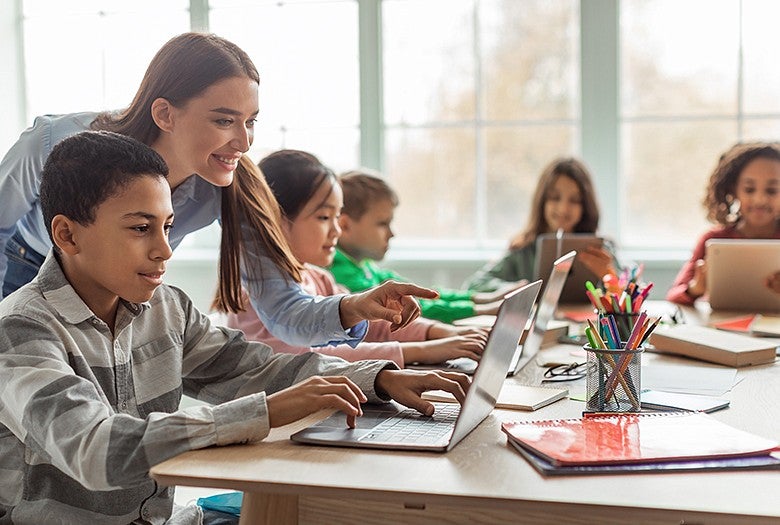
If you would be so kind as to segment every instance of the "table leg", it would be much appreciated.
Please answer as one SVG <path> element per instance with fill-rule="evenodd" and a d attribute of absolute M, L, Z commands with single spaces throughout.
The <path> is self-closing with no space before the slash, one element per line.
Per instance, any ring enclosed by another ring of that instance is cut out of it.
<path fill-rule="evenodd" d="M 297 495 L 288 495 L 261 493 L 244 492 L 239 525 L 298 525 L 298 509 L 299 499 Z"/>

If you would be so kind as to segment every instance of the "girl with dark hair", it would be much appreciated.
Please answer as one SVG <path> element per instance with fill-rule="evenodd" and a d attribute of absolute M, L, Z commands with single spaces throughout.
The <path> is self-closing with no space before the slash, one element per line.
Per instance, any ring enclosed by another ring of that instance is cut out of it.
<path fill-rule="evenodd" d="M 273 217 L 273 201 L 260 180 L 248 180 L 242 193 L 234 184 L 234 171 L 251 144 L 258 110 L 259 74 L 247 54 L 231 42 L 214 35 L 187 32 L 168 41 L 153 58 L 131 104 L 120 112 L 86 113 L 38 117 L 31 128 L 25 131 L 0 163 L 0 278 L 3 282 L 3 297 L 33 279 L 51 246 L 41 214 L 38 199 L 41 169 L 53 146 L 67 136 L 87 129 L 108 130 L 132 137 L 154 148 L 168 164 L 176 224 L 170 235 L 170 245 L 176 249 L 184 236 L 219 220 L 226 234 L 220 252 L 220 302 L 231 311 L 241 310 L 241 277 L 245 282 L 252 305 L 275 336 L 294 344 L 323 344 L 332 341 L 358 343 L 368 327 L 363 319 L 387 319 L 400 327 L 419 314 L 419 308 L 409 293 L 431 298 L 435 292 L 407 284 L 393 283 L 359 294 L 317 300 L 300 290 L 300 268 L 292 257 Z"/>
<path fill-rule="evenodd" d="M 539 179 L 534 193 L 527 226 L 510 240 L 509 250 L 501 260 L 489 263 L 467 280 L 466 287 L 476 291 L 492 291 L 511 282 L 533 279 L 537 236 L 546 233 L 555 233 L 560 230 L 564 233 L 596 233 L 599 223 L 599 210 L 591 177 L 585 165 L 579 160 L 572 158 L 558 158 L 546 166 Z M 577 258 L 596 275 L 603 276 L 616 270 L 613 254 L 604 249 L 593 248 L 577 254 Z"/>
<path fill-rule="evenodd" d="M 339 218 L 343 203 L 342 189 L 334 173 L 311 154 L 296 150 L 280 150 L 259 161 L 259 166 L 280 206 L 282 229 L 296 259 L 303 265 L 302 284 L 305 291 L 314 295 L 326 296 L 345 292 L 335 282 L 332 275 L 325 269 L 333 260 L 336 244 L 341 233 Z M 486 331 L 476 328 L 460 327 L 420 318 L 392 334 L 387 321 L 371 321 L 366 339 L 354 348 L 344 344 L 314 348 L 284 344 L 271 334 L 253 310 L 228 314 L 227 326 L 242 330 L 248 339 L 264 342 L 278 352 L 300 354 L 313 351 L 353 361 L 368 359 L 388 359 L 403 367 L 410 363 L 431 364 L 441 363 L 449 359 L 468 357 L 478 360 L 486 340 Z M 251 169 L 248 164 L 241 168 Z"/>
<path fill-rule="evenodd" d="M 711 175 L 703 203 L 707 211 L 708 220 L 718 225 L 700 237 L 689 260 L 683 265 L 667 295 L 667 300 L 684 305 L 691 305 L 698 298 L 706 294 L 706 277 L 705 244 L 708 239 L 780 239 L 780 143 L 757 142 L 736 144 L 721 156 L 715 169 Z M 766 286 L 780 294 L 780 269 L 773 274 L 765 277 Z"/>

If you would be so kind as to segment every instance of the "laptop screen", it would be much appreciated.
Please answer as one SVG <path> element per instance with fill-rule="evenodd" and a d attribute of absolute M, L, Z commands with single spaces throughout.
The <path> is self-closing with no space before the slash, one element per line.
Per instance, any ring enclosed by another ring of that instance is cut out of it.
<path fill-rule="evenodd" d="M 536 354 L 540 350 L 544 336 L 550 322 L 554 317 L 562 290 L 566 282 L 574 260 L 576 256 L 576 251 L 571 251 L 555 261 L 537 309 L 534 322 L 530 332 L 527 336 L 521 350 L 521 354 L 515 364 L 514 373 L 517 374 Z"/>
<path fill-rule="evenodd" d="M 529 316 L 541 286 L 541 281 L 536 281 L 506 296 L 501 306 L 495 323 L 490 333 L 486 347 L 462 407 L 460 415 L 452 436 L 451 444 L 457 443 L 493 410 L 507 374 L 507 368 Z"/>

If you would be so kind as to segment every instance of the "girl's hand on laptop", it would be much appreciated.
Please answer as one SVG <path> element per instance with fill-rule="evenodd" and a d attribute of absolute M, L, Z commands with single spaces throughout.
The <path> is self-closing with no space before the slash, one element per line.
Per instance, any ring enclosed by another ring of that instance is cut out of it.
<path fill-rule="evenodd" d="M 474 308 L 474 315 L 497 315 L 498 311 L 500 307 L 503 302 L 503 298 L 501 300 L 490 303 L 480 304 L 475 303 Z"/>
<path fill-rule="evenodd" d="M 470 379 L 467 375 L 455 372 L 437 371 L 393 370 L 383 370 L 377 376 L 375 383 L 375 390 L 380 396 L 385 395 L 405 406 L 417 410 L 421 413 L 430 416 L 435 412 L 433 404 L 420 398 L 423 392 L 431 390 L 443 390 L 454 395 L 458 402 L 462 404 L 465 399 L 465 395 L 471 383 Z"/>
<path fill-rule="evenodd" d="M 774 291 L 775 293 L 780 294 L 780 269 L 773 274 L 767 277 L 765 281 L 766 287 Z"/>
<path fill-rule="evenodd" d="M 474 303 L 479 304 L 483 304 L 492 303 L 498 301 L 502 301 L 505 295 L 525 285 L 530 281 L 524 279 L 517 281 L 510 281 L 493 292 L 475 292 L 471 298 Z"/>
<path fill-rule="evenodd" d="M 349 378 L 342 376 L 313 376 L 297 384 L 270 395 L 266 400 L 270 427 L 275 428 L 291 423 L 318 411 L 327 408 L 335 409 L 345 413 L 347 417 L 347 425 L 351 428 L 355 428 L 355 417 L 362 415 L 361 403 L 365 403 L 367 399 L 364 393 Z"/>
<path fill-rule="evenodd" d="M 486 339 L 490 331 L 489 328 L 473 326 L 457 326 L 445 323 L 436 322 L 428 329 L 427 340 L 431 340 L 457 336 L 482 336 Z"/>
<path fill-rule="evenodd" d="M 412 343 L 402 343 L 402 349 L 405 363 L 435 364 L 456 358 L 465 357 L 479 361 L 487 339 L 484 335 L 477 334 L 475 335 L 458 336 Z"/>

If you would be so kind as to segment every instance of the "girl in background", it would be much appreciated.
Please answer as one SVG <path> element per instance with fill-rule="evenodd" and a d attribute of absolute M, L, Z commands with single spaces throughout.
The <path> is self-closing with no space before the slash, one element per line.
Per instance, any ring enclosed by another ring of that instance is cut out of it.
<path fill-rule="evenodd" d="M 667 300 L 684 305 L 692 305 L 696 299 L 706 294 L 706 275 L 705 244 L 708 239 L 780 239 L 780 143 L 757 142 L 753 143 L 736 144 L 721 156 L 717 166 L 711 175 L 703 203 L 707 211 L 708 220 L 719 225 L 701 236 L 694 248 L 691 258 L 683 265 L 667 295 Z M 765 277 L 766 286 L 780 294 L 780 269 L 773 274 Z"/>
<path fill-rule="evenodd" d="M 239 170 L 246 170 L 254 178 L 265 178 L 280 206 L 282 230 L 294 256 L 301 264 L 302 285 L 305 291 L 313 295 L 329 296 L 343 292 L 328 271 L 323 269 L 332 262 L 340 232 L 339 217 L 343 203 L 343 194 L 336 176 L 313 155 L 298 150 L 284 150 L 273 153 L 259 162 L 262 173 L 248 162 L 240 164 Z M 300 353 L 312 351 L 340 357 L 352 361 L 367 359 L 389 359 L 401 366 L 412 363 L 433 364 L 460 357 L 467 357 L 478 360 L 486 341 L 486 331 L 474 328 L 459 328 L 451 325 L 420 318 L 391 335 L 389 322 L 383 321 L 371 322 L 365 341 L 353 348 L 344 344 L 313 348 L 285 344 L 273 336 L 254 312 L 250 309 L 236 313 L 228 313 L 227 325 L 242 330 L 249 339 L 265 342 L 277 352 Z M 239 180 L 250 180 L 243 175 Z"/>
<path fill-rule="evenodd" d="M 529 218 L 526 228 L 511 238 L 509 250 L 500 261 L 489 263 L 467 280 L 466 286 L 473 291 L 487 292 L 501 288 L 511 282 L 533 280 L 536 251 L 536 238 L 543 233 L 557 233 L 560 229 L 564 233 L 596 233 L 599 222 L 599 210 L 590 174 L 582 162 L 573 158 L 557 158 L 545 167 L 539 179 L 534 194 Z M 577 254 L 577 258 L 596 275 L 601 276 L 616 272 L 615 256 L 604 248 L 593 248 Z"/>

